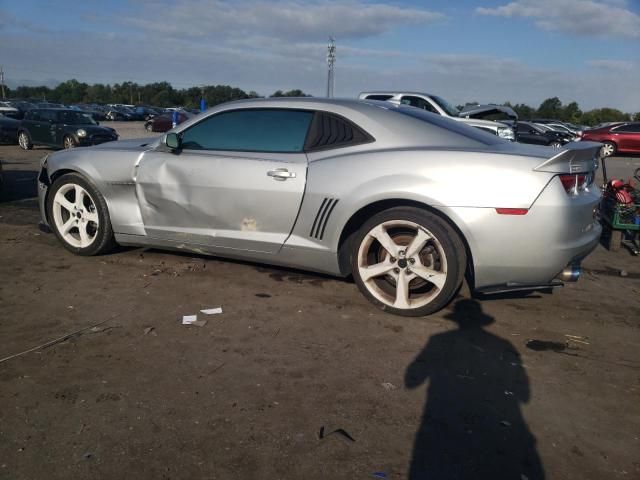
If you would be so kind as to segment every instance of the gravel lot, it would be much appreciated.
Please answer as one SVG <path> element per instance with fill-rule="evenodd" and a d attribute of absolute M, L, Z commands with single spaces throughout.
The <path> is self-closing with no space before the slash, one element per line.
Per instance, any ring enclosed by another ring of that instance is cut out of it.
<path fill-rule="evenodd" d="M 447 478 L 455 478 L 469 460 L 483 465 L 473 478 L 640 479 L 640 258 L 623 249 L 614 253 L 600 247 L 583 263 L 586 271 L 581 281 L 555 292 L 473 299 L 464 288 L 452 306 L 427 319 L 401 318 L 378 311 L 365 300 L 351 281 L 246 263 L 143 249 L 124 249 L 102 257 L 81 258 L 71 255 L 50 235 L 39 232 L 35 181 L 39 159 L 50 150 L 41 147 L 25 153 L 16 146 L 0 146 L 7 184 L 0 205 L 0 359 L 94 324 L 98 326 L 50 347 L 0 363 L 0 479 L 330 479 L 366 479 L 381 471 L 390 479 L 405 479 L 422 458 L 444 458 L 453 467 Z M 201 327 L 180 325 L 181 316 L 219 305 L 224 309 Z M 628 177 L 640 159 L 611 158 L 609 175 Z M 141 123 L 112 123 L 123 138 L 148 136 Z M 455 432 L 445 437 L 438 433 L 445 422 Z"/>

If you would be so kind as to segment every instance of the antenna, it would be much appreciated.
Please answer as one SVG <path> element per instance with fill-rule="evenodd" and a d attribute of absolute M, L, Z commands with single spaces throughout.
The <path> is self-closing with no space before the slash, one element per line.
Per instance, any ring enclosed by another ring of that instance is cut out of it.
<path fill-rule="evenodd" d="M 327 85 L 327 97 L 332 98 L 334 94 L 335 76 L 335 71 L 336 49 L 335 40 L 333 37 L 329 37 L 329 42 L 327 48 L 327 62 L 328 66 Z"/>

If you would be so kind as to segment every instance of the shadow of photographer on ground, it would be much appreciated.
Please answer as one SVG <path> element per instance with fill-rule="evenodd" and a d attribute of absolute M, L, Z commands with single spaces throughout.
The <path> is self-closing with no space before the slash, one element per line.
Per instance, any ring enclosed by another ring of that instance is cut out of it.
<path fill-rule="evenodd" d="M 521 480 L 538 480 L 544 478 L 544 471 L 536 449 L 535 438 L 529 430 L 520 410 L 520 404 L 528 402 L 530 397 L 529 381 L 518 353 L 510 342 L 491 333 L 482 328 L 494 322 L 494 318 L 483 313 L 480 303 L 475 300 L 464 299 L 457 302 L 452 313 L 444 317 L 457 323 L 458 329 L 433 336 L 407 369 L 405 375 L 405 386 L 413 390 L 428 381 L 427 401 L 414 444 L 409 475 L 410 480 L 508 479 Z"/>

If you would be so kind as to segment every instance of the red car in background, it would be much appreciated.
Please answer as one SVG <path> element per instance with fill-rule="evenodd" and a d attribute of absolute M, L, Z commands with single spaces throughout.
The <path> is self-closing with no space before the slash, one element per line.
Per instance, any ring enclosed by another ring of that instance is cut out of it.
<path fill-rule="evenodd" d="M 173 128 L 173 113 L 164 113 L 166 114 L 159 115 L 152 118 L 145 123 L 145 129 L 150 132 L 165 132 Z M 185 121 L 193 116 L 193 114 L 183 111 L 179 111 L 177 117 L 177 125 Z"/>
<path fill-rule="evenodd" d="M 605 156 L 610 156 L 618 154 L 640 154 L 640 122 L 627 122 L 623 123 L 618 123 L 605 126 L 584 131 L 580 140 L 587 141 L 593 141 L 603 143 L 602 152 Z"/>

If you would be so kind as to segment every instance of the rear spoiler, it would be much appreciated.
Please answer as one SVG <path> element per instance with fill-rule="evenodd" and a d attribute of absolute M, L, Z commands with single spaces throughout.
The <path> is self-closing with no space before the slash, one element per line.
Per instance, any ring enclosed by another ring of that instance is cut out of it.
<path fill-rule="evenodd" d="M 581 141 L 568 144 L 561 149 L 559 153 L 535 167 L 534 171 L 557 173 L 568 173 L 589 172 L 597 169 L 600 156 L 600 152 L 601 144 L 594 142 L 585 142 Z"/>

